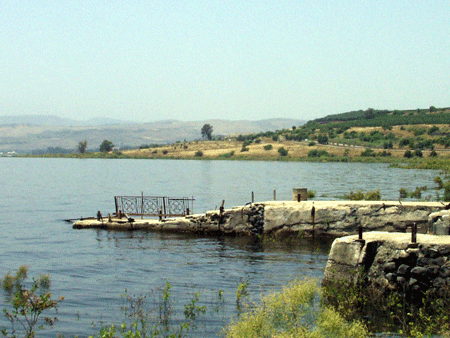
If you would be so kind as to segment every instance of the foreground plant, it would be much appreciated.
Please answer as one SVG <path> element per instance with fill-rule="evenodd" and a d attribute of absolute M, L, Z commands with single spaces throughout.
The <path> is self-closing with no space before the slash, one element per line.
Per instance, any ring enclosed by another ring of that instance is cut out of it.
<path fill-rule="evenodd" d="M 8 272 L 1 281 L 1 285 L 4 291 L 8 293 L 8 300 L 12 309 L 5 308 L 3 311 L 5 316 L 11 323 L 11 332 L 4 327 L 1 331 L 4 337 L 18 337 L 18 335 L 23 333 L 25 338 L 30 338 L 35 336 L 35 328 L 38 323 L 42 323 L 40 327 L 48 326 L 52 327 L 54 323 L 58 320 L 57 317 L 41 316 L 43 312 L 52 309 L 56 310 L 58 305 L 64 298 L 60 296 L 58 300 L 52 299 L 49 291 L 50 283 L 49 275 L 41 275 L 37 278 L 33 278 L 31 283 L 25 283 L 28 272 L 27 266 L 21 266 L 14 276 Z M 30 286 L 27 290 L 27 284 Z"/>
<path fill-rule="evenodd" d="M 239 320 L 231 324 L 226 330 L 226 336 L 230 338 L 251 337 L 309 337 L 313 338 L 332 337 L 351 337 L 358 338 L 367 337 L 369 333 L 364 325 L 358 321 L 348 322 L 334 310 L 328 307 L 320 307 L 316 305 L 320 292 L 320 288 L 315 280 L 306 280 L 304 281 L 297 281 L 286 287 L 281 291 L 262 298 L 262 305 L 261 305 L 242 315 Z"/>
<path fill-rule="evenodd" d="M 175 313 L 174 307 L 172 303 L 171 284 L 167 281 L 164 288 L 155 290 L 149 295 L 130 295 L 126 289 L 122 297 L 126 303 L 121 309 L 126 319 L 119 326 L 111 325 L 103 326 L 97 336 L 90 336 L 90 338 L 113 338 L 117 337 L 132 338 L 160 337 L 163 338 L 179 338 L 186 337 L 196 326 L 196 322 L 206 311 L 206 306 L 202 305 L 198 305 L 200 294 L 199 292 L 195 293 L 191 301 L 184 305 L 184 314 L 185 320 L 183 321 L 172 318 Z"/>

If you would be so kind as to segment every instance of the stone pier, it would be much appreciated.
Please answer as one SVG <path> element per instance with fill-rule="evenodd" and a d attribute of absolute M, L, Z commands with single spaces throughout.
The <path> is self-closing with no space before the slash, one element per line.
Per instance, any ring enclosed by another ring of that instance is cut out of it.
<path fill-rule="evenodd" d="M 449 291 L 450 281 L 450 237 L 425 234 L 417 234 L 416 243 L 412 239 L 412 234 L 380 232 L 363 233 L 362 241 L 356 236 L 348 236 L 340 238 L 334 240 L 326 266 L 323 282 L 323 286 L 338 289 L 343 286 L 347 289 L 355 285 L 362 285 L 366 289 L 372 288 L 384 293 L 396 292 L 405 296 L 408 300 L 419 299 L 430 290 L 436 296 Z"/>
<path fill-rule="evenodd" d="M 415 223 L 422 234 L 437 228 L 443 235 L 448 229 L 446 204 L 438 202 L 364 201 L 270 201 L 268 202 L 258 202 L 228 209 L 209 211 L 203 214 L 197 214 L 176 218 L 159 220 L 149 219 L 105 218 L 98 220 L 94 219 L 77 221 L 72 226 L 77 229 L 92 228 L 98 228 L 122 230 L 135 230 L 133 229 L 160 231 L 200 233 L 218 233 L 226 235 L 263 235 L 270 234 L 274 235 L 297 234 L 304 236 L 323 236 L 340 237 L 357 233 L 359 226 L 366 232 L 371 231 L 404 232 L 408 231 L 408 227 Z"/>

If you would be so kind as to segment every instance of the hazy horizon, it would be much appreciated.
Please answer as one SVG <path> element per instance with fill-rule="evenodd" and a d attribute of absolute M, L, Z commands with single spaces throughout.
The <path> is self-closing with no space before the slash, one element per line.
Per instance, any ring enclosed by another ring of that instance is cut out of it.
<path fill-rule="evenodd" d="M 150 122 L 164 120 L 194 121 L 216 119 L 253 121 L 274 118 L 309 120 L 328 115 L 369 108 L 395 110 L 450 106 L 448 98 L 450 63 L 446 48 L 450 41 L 450 8 L 447 1 L 344 1 L 334 2 L 298 1 L 191 1 L 79 2 L 69 1 L 51 2 L 39 0 L 19 2 L 0 2 L 0 63 L 5 66 L 0 68 L 0 116 L 49 115 L 79 120 L 107 118 L 138 122 Z"/>

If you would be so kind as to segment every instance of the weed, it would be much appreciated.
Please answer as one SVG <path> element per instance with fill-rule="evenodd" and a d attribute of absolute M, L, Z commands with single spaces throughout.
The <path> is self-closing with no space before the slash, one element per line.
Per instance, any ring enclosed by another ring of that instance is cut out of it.
<path fill-rule="evenodd" d="M 51 299 L 51 294 L 48 290 L 50 283 L 48 275 L 42 276 L 36 279 L 34 277 L 28 290 L 24 282 L 27 277 L 28 270 L 26 266 L 21 266 L 13 277 L 10 273 L 7 273 L 1 283 L 4 290 L 10 294 L 8 300 L 13 309 L 4 308 L 3 312 L 11 324 L 11 328 L 10 334 L 6 328 L 1 329 L 4 338 L 11 334 L 11 337 L 17 337 L 18 333 L 23 332 L 26 338 L 30 338 L 35 337 L 35 327 L 39 322 L 43 322 L 39 327 L 46 325 L 51 327 L 58 320 L 57 317 L 45 317 L 41 318 L 42 312 L 53 309 L 57 309 L 58 304 L 65 298 L 61 297 L 57 300 Z"/>
<path fill-rule="evenodd" d="M 243 314 L 238 321 L 233 322 L 226 329 L 226 336 L 231 338 L 246 337 L 313 337 L 319 338 L 326 337 L 366 337 L 368 332 L 364 325 L 358 322 L 347 323 L 344 318 L 331 308 L 314 306 L 315 300 L 319 297 L 320 289 L 315 280 L 305 280 L 292 283 L 281 291 L 262 298 L 262 304 L 254 309 Z"/>

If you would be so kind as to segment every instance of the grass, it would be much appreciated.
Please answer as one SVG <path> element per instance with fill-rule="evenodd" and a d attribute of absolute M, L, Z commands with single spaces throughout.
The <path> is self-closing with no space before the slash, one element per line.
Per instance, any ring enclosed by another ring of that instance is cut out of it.
<path fill-rule="evenodd" d="M 253 337 L 308 337 L 312 338 L 333 337 L 367 337 L 369 333 L 364 325 L 358 321 L 347 322 L 343 317 L 330 307 L 320 307 L 315 305 L 320 293 L 320 288 L 315 280 L 306 280 L 302 281 L 296 281 L 285 287 L 279 292 L 274 293 L 262 298 L 261 305 L 241 315 L 239 319 L 226 328 L 226 336 L 230 338 Z"/>

